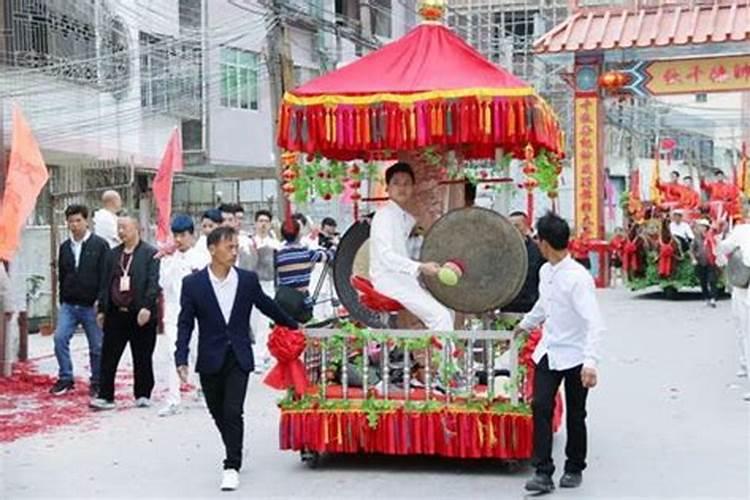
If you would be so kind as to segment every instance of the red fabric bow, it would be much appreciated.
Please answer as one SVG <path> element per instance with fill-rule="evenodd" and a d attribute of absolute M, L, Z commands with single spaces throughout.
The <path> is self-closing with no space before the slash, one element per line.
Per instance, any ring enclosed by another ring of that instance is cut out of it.
<path fill-rule="evenodd" d="M 637 258 L 637 247 L 634 241 L 629 241 L 624 245 L 623 254 L 623 269 L 626 273 L 629 271 L 633 271 L 637 270 L 638 265 Z"/>
<path fill-rule="evenodd" d="M 304 395 L 308 382 L 304 365 L 299 358 L 306 348 L 306 338 L 302 330 L 293 330 L 277 325 L 272 331 L 269 337 L 268 346 L 270 353 L 277 359 L 277 363 L 264 379 L 265 384 L 276 389 L 283 390 L 293 387 L 298 396 Z"/>
<path fill-rule="evenodd" d="M 659 275 L 662 277 L 668 277 L 672 272 L 672 260 L 675 252 L 673 247 L 671 243 L 667 243 L 661 242 L 660 245 L 658 268 Z"/>

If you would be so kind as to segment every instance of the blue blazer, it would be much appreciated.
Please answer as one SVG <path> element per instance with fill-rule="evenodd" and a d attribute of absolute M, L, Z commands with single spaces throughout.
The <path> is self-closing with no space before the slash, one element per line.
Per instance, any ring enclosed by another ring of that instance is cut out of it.
<path fill-rule="evenodd" d="M 175 360 L 177 366 L 187 365 L 190 339 L 197 319 L 199 333 L 196 372 L 210 374 L 218 373 L 221 369 L 227 352 L 231 348 L 240 367 L 247 372 L 254 370 L 254 360 L 250 332 L 250 316 L 253 306 L 257 306 L 262 312 L 276 323 L 296 329 L 299 325 L 278 307 L 273 300 L 262 292 L 256 273 L 235 268 L 238 275 L 238 286 L 229 322 L 225 321 L 211 283 L 208 269 L 204 269 L 184 278 L 181 293 L 181 308 L 178 320 L 178 335 L 176 343 Z"/>

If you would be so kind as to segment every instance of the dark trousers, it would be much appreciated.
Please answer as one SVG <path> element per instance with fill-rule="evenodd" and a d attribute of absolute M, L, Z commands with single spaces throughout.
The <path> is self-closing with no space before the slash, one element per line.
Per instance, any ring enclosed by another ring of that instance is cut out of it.
<path fill-rule="evenodd" d="M 136 399 L 141 397 L 150 398 L 154 385 L 153 362 L 153 355 L 156 342 L 156 323 L 153 319 L 143 327 L 137 325 L 137 313 L 114 310 L 106 314 L 102 352 L 100 389 L 99 397 L 108 401 L 114 401 L 116 371 L 125 348 L 129 342 L 133 362 L 134 378 L 134 395 Z"/>
<path fill-rule="evenodd" d="M 249 373 L 242 370 L 237 361 L 233 352 L 230 347 L 226 354 L 222 368 L 218 373 L 210 374 L 200 373 L 200 380 L 205 399 L 209 410 L 221 435 L 225 448 L 226 457 L 224 461 L 224 469 L 231 469 L 240 470 L 242 463 L 243 435 L 244 431 L 243 410 L 247 387 Z"/>
<path fill-rule="evenodd" d="M 552 421 L 555 397 L 563 379 L 565 386 L 565 407 L 567 435 L 565 472 L 582 472 L 586 468 L 587 435 L 585 419 L 586 415 L 586 401 L 588 390 L 582 386 L 581 375 L 582 364 L 566 370 L 550 370 L 546 354 L 536 366 L 532 407 L 533 412 L 534 438 L 533 465 L 539 473 L 552 475 L 555 469 L 552 457 L 552 446 L 553 442 Z"/>
<path fill-rule="evenodd" d="M 702 294 L 704 300 L 717 299 L 718 297 L 717 283 L 718 277 L 718 272 L 716 266 L 710 265 L 701 265 L 699 264 L 695 266 L 695 272 L 700 283 Z"/>

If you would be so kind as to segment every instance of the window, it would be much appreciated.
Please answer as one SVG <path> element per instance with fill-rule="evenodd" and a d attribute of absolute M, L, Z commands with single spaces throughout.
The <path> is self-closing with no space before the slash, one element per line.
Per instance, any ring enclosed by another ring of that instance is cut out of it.
<path fill-rule="evenodd" d="M 201 8 L 201 0 L 179 0 L 178 10 L 179 14 L 179 24 L 181 33 L 194 33 L 201 30 L 202 13 Z"/>
<path fill-rule="evenodd" d="M 252 52 L 231 48 L 221 48 L 221 105 L 229 108 L 258 110 L 258 55 Z"/>
<path fill-rule="evenodd" d="M 535 18 L 539 13 L 536 11 L 510 11 L 496 14 L 496 22 L 503 20 L 503 32 L 501 36 L 512 44 L 513 52 L 514 55 L 527 53 L 533 41 L 535 30 Z"/>
<path fill-rule="evenodd" d="M 294 71 L 294 85 L 300 85 L 304 84 L 313 79 L 320 76 L 320 70 L 311 68 L 294 65 L 293 71 Z"/>
<path fill-rule="evenodd" d="M 166 110 L 169 106 L 169 84 L 171 77 L 171 67 L 169 63 L 170 55 L 170 49 L 164 38 L 140 31 L 139 36 L 140 60 L 141 95 L 141 106 L 145 108 L 160 109 Z"/>
<path fill-rule="evenodd" d="M 203 141 L 202 143 L 203 132 L 202 121 L 194 119 L 183 119 L 181 122 L 181 127 L 183 146 L 183 150 L 187 152 L 194 151 L 203 151 Z"/>
<path fill-rule="evenodd" d="M 372 0 L 371 4 L 372 18 L 372 29 L 375 34 L 379 36 L 389 38 L 392 36 L 391 21 L 391 0 Z"/>

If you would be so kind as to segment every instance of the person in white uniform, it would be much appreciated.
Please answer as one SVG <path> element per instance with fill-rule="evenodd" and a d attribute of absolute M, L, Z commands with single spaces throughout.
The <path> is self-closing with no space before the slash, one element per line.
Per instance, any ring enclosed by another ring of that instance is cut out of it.
<path fill-rule="evenodd" d="M 158 411 L 159 416 L 170 416 L 179 412 L 181 400 L 180 387 L 180 380 L 177 372 L 173 369 L 175 344 L 177 340 L 177 324 L 180 311 L 180 298 L 183 278 L 204 268 L 207 264 L 194 246 L 195 242 L 193 220 L 187 215 L 181 214 L 175 216 L 171 224 L 171 229 L 176 247 L 173 253 L 162 258 L 160 269 L 159 284 L 163 291 L 164 305 L 164 332 L 167 342 L 166 352 L 168 361 L 168 390 L 165 406 Z M 191 352 L 197 352 L 193 348 Z"/>
<path fill-rule="evenodd" d="M 732 312 L 735 322 L 739 354 L 739 367 L 737 377 L 748 377 L 748 358 L 750 354 L 750 298 L 747 287 L 733 286 L 731 294 L 732 304 Z M 717 245 L 717 263 L 723 264 L 735 252 L 740 252 L 743 264 L 750 267 L 750 224 L 745 222 L 734 226 L 728 235 Z M 744 394 L 745 401 L 750 401 L 750 391 Z"/>
<path fill-rule="evenodd" d="M 418 280 L 418 275 L 433 276 L 438 275 L 440 264 L 433 262 L 421 263 L 410 258 L 408 253 L 407 242 L 417 220 L 404 208 L 411 199 L 414 191 L 415 178 L 411 165 L 399 161 L 386 170 L 386 178 L 387 190 L 390 200 L 376 212 L 371 224 L 370 241 L 370 261 L 369 270 L 373 285 L 376 291 L 400 303 L 423 322 L 431 331 L 453 331 L 453 313 L 441 304 L 422 287 Z"/>
<path fill-rule="evenodd" d="M 270 235 L 272 215 L 269 210 L 257 210 L 254 216 L 255 226 L 255 233 L 251 240 L 252 250 L 257 254 L 254 270 L 258 276 L 259 282 L 264 293 L 270 297 L 275 297 L 275 276 L 274 253 L 281 248 L 281 243 Z M 254 308 L 251 314 L 251 328 L 255 341 L 255 348 L 261 361 L 260 370 L 268 368 L 271 360 L 267 345 L 268 335 L 270 331 L 270 319 L 261 312 L 258 308 Z"/>
<path fill-rule="evenodd" d="M 114 248 L 121 243 L 119 238 L 117 229 L 118 221 L 118 214 L 122 209 L 122 201 L 120 195 L 116 191 L 108 190 L 102 194 L 102 208 L 96 211 L 93 218 L 94 226 L 94 233 L 105 240 L 109 243 L 110 248 Z"/>
<path fill-rule="evenodd" d="M 221 210 L 215 209 L 209 209 L 202 214 L 201 223 L 201 235 L 197 241 L 194 248 L 202 263 L 201 269 L 206 266 L 211 262 L 211 257 L 207 243 L 207 237 L 213 230 L 222 225 L 223 221 Z"/>

